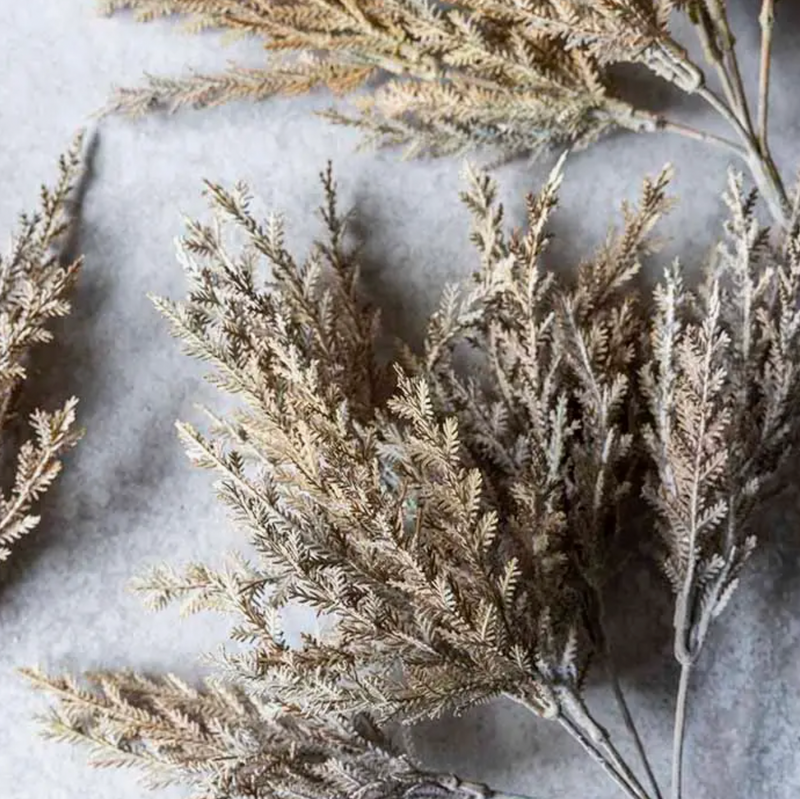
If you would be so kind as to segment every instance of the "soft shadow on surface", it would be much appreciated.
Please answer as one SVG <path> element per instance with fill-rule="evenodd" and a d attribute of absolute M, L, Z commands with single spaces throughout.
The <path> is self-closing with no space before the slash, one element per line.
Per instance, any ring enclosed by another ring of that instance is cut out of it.
<path fill-rule="evenodd" d="M 84 262 L 71 298 L 71 312 L 67 317 L 53 320 L 48 326 L 53 337 L 51 341 L 33 348 L 26 364 L 27 376 L 15 400 L 12 422 L 4 434 L 2 471 L 3 485 L 8 486 L 13 481 L 19 447 L 33 435 L 28 421 L 31 413 L 38 408 L 50 411 L 62 405 L 70 396 L 79 396 L 76 427 L 82 428 L 82 419 L 91 415 L 93 394 L 92 387 L 96 385 L 97 358 L 93 354 L 99 344 L 92 334 L 92 322 L 95 310 L 103 307 L 105 288 Z M 58 507 L 64 469 L 69 469 L 74 452 L 64 454 L 62 473 L 32 510 L 41 516 L 39 526 L 13 544 L 9 558 L 0 565 L 0 594 L 14 583 L 37 556 L 53 533 L 51 522 L 52 511 Z M 82 244 L 87 236 L 83 215 L 87 195 L 95 178 L 96 160 L 99 138 L 97 129 L 86 131 L 81 172 L 66 207 L 70 222 L 60 246 L 59 261 L 66 266 L 82 257 Z"/>

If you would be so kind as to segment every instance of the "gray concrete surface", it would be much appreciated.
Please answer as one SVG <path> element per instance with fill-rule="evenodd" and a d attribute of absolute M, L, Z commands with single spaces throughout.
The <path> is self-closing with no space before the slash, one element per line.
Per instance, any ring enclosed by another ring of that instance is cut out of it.
<path fill-rule="evenodd" d="M 468 274 L 476 263 L 467 240 L 468 217 L 457 201 L 460 165 L 453 161 L 402 163 L 393 152 L 357 154 L 354 134 L 329 127 L 309 112 L 329 102 L 317 97 L 132 121 L 104 120 L 83 216 L 80 244 L 87 260 L 72 316 L 59 327 L 60 346 L 36 357 L 35 379 L 46 404 L 76 392 L 87 434 L 46 503 L 44 524 L 11 560 L 0 585 L 0 799 L 134 799 L 148 795 L 131 773 L 90 771 L 82 752 L 38 739 L 33 715 L 46 707 L 13 672 L 16 666 L 38 663 L 53 670 L 119 666 L 174 671 L 190 677 L 199 671 L 198 657 L 225 639 L 226 623 L 206 615 L 179 622 L 175 613 L 149 614 L 124 590 L 128 579 L 149 562 L 217 558 L 237 538 L 210 494 L 210 477 L 190 468 L 171 430 L 175 418 L 195 418 L 192 402 L 213 399 L 199 369 L 179 352 L 144 294 L 149 291 L 178 297 L 185 287 L 172 251 L 183 213 L 201 212 L 200 179 L 249 180 L 266 206 L 284 209 L 291 223 L 291 241 L 302 250 L 315 233 L 311 213 L 319 198 L 316 173 L 332 157 L 346 205 L 355 204 L 366 243 L 366 280 L 393 333 L 416 336 L 444 281 Z M 687 765 L 691 799 L 794 799 L 800 789 L 798 665 L 800 618 L 797 565 L 798 504 L 791 490 L 763 517 L 764 544 L 735 601 L 714 633 L 693 688 Z M 143 27 L 126 18 L 97 19 L 90 0 L 0 1 L 0 230 L 7 230 L 18 211 L 33 204 L 38 183 L 52 176 L 52 160 L 106 98 L 112 83 L 133 84 L 143 71 L 173 73 L 187 64 L 210 70 L 230 58 L 259 63 L 258 44 L 245 42 L 223 51 L 210 36 L 188 38 L 164 24 Z M 553 257 L 565 267 L 603 234 L 619 199 L 634 196 L 640 178 L 670 160 L 677 165 L 675 189 L 684 201 L 663 227 L 670 240 L 665 256 L 699 262 L 718 234 L 726 157 L 700 145 L 664 136 L 620 135 L 570 159 Z M 420 753 L 432 763 L 537 797 L 603 799 L 617 795 L 613 787 L 561 732 L 498 702 L 459 719 L 429 724 L 414 733 Z M 675 672 L 669 660 L 668 615 L 658 574 L 645 567 L 621 589 L 617 627 L 626 686 L 661 774 L 666 773 Z M 798 112 L 800 14 L 788 4 L 779 4 L 772 139 L 781 165 L 791 171 L 800 159 Z M 511 222 L 521 219 L 523 191 L 537 187 L 549 164 L 512 163 L 498 171 Z M 757 55 L 756 0 L 732 0 L 751 89 Z M 648 84 L 639 90 L 687 121 L 709 123 L 701 107 Z M 591 689 L 600 713 L 613 717 L 604 685 Z"/>

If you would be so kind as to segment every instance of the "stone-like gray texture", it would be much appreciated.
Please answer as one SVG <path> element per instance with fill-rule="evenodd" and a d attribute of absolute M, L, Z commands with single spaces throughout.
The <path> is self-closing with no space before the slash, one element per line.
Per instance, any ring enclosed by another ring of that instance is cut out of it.
<path fill-rule="evenodd" d="M 460 165 L 454 161 L 403 163 L 394 152 L 359 154 L 352 132 L 332 128 L 309 112 L 327 105 L 326 97 L 276 101 L 139 121 L 103 120 L 81 226 L 80 247 L 87 260 L 71 317 L 59 326 L 58 344 L 37 356 L 34 376 L 49 407 L 73 392 L 81 397 L 80 418 L 88 433 L 45 503 L 43 524 L 13 555 L 0 586 L 0 799 L 133 799 L 147 794 L 130 773 L 90 771 L 83 752 L 37 739 L 33 714 L 45 706 L 14 673 L 15 666 L 37 663 L 51 669 L 119 667 L 199 673 L 198 657 L 225 639 L 225 620 L 202 616 L 179 622 L 176 613 L 148 614 L 124 588 L 130 577 L 148 563 L 218 557 L 237 538 L 211 495 L 209 476 L 189 467 L 171 428 L 176 417 L 197 418 L 191 403 L 213 398 L 197 367 L 180 353 L 146 298 L 146 291 L 179 297 L 185 285 L 173 257 L 173 239 L 181 230 L 181 213 L 201 213 L 200 181 L 204 176 L 226 183 L 246 177 L 267 206 L 286 211 L 294 244 L 303 249 L 313 237 L 319 168 L 333 158 L 345 205 L 355 205 L 365 246 L 367 287 L 383 308 L 390 332 L 416 337 L 444 282 L 467 275 L 476 263 L 467 241 L 468 216 L 457 201 Z M 708 646 L 692 690 L 687 767 L 691 799 L 795 798 L 800 790 L 798 667 L 800 628 L 797 503 L 792 489 L 763 518 L 764 546 Z M 134 84 L 142 72 L 172 73 L 185 66 L 218 69 L 231 57 L 258 64 L 259 45 L 246 41 L 224 51 L 213 36 L 186 37 L 165 24 L 140 27 L 127 18 L 98 19 L 89 0 L 0 1 L 0 97 L 0 229 L 7 230 L 20 210 L 33 206 L 38 183 L 53 176 L 53 159 L 107 97 L 112 84 Z M 674 188 L 684 201 L 662 228 L 671 239 L 658 264 L 675 255 L 696 264 L 718 236 L 727 156 L 698 144 L 665 136 L 617 135 L 569 160 L 553 258 L 565 268 L 603 234 L 620 199 L 634 197 L 641 177 L 670 161 L 678 165 Z M 427 725 L 415 735 L 421 753 L 440 766 L 538 797 L 613 797 L 616 790 L 561 731 L 498 702 L 459 719 Z M 620 589 L 615 625 L 626 687 L 660 775 L 668 769 L 671 715 L 676 673 L 670 661 L 669 614 L 658 573 L 645 566 Z M 780 3 L 776 39 L 772 139 L 780 165 L 791 172 L 797 161 L 800 14 L 794 4 Z M 523 192 L 539 185 L 550 164 L 516 163 L 498 170 L 510 222 L 521 221 Z M 757 0 L 731 0 L 749 89 L 753 88 L 757 59 Z M 698 103 L 684 100 L 650 81 L 638 89 L 650 102 L 696 124 L 713 124 Z M 591 689 L 601 715 L 615 718 L 604 685 Z"/>

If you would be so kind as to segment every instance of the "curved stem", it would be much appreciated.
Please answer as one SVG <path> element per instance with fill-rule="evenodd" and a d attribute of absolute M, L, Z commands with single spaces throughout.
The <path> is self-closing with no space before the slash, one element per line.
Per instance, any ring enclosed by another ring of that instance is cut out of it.
<path fill-rule="evenodd" d="M 577 714 L 583 718 L 584 723 L 580 724 L 569 715 L 561 711 L 554 718 L 579 744 L 585 751 L 631 799 L 651 799 L 608 738 L 608 734 L 592 718 L 582 700 L 573 691 L 566 691 L 565 696 L 569 704 L 577 710 Z M 520 705 L 541 719 L 541 713 L 523 697 L 507 692 L 504 696 Z"/>
<path fill-rule="evenodd" d="M 607 732 L 593 717 L 582 696 L 571 688 L 565 688 L 561 694 L 564 706 L 571 717 L 591 740 L 595 747 L 608 761 L 631 789 L 642 799 L 649 799 L 648 794 L 630 767 L 622 757 Z"/>
<path fill-rule="evenodd" d="M 697 94 L 736 131 L 743 145 L 737 153 L 744 159 L 762 196 L 767 204 L 774 219 L 783 226 L 787 223 L 789 215 L 787 194 L 777 169 L 766 147 L 762 150 L 761 144 L 753 129 L 750 115 L 733 46 L 733 39 L 725 13 L 724 5 L 715 0 L 706 7 L 711 17 L 706 24 L 715 26 L 722 37 L 720 44 L 729 63 L 729 71 L 725 66 L 715 40 L 711 37 L 712 31 L 705 30 L 703 41 L 709 63 L 719 70 L 723 86 L 730 98 L 727 103 L 705 84 L 702 71 L 678 48 L 669 51 L 668 55 L 675 61 L 675 66 L 697 74 L 696 84 L 688 88 L 675 79 L 670 80 L 684 91 Z M 672 130 L 684 135 L 717 144 L 723 143 L 690 131 Z"/>
<path fill-rule="evenodd" d="M 731 125 L 740 137 L 746 142 L 751 138 L 750 133 L 744 126 L 740 120 L 730 107 L 711 89 L 706 86 L 702 86 L 697 90 L 697 94 L 705 101 L 721 116 Z"/>
<path fill-rule="evenodd" d="M 685 734 L 688 689 L 691 672 L 691 662 L 682 662 L 676 707 L 674 727 L 672 772 L 671 799 L 681 799 L 682 795 L 683 754 Z"/>
<path fill-rule="evenodd" d="M 703 86 L 696 92 L 736 130 L 744 144 L 744 157 L 758 188 L 767 204 L 774 219 L 781 224 L 785 224 L 788 217 L 788 198 L 779 174 L 769 154 L 763 153 L 760 146 L 753 133 L 746 128 L 726 103 L 708 87 Z"/>

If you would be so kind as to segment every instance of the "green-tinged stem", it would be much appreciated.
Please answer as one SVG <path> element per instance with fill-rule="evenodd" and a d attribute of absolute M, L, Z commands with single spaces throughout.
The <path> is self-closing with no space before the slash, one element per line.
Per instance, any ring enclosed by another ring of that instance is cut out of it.
<path fill-rule="evenodd" d="M 681 669 L 674 724 L 673 752 L 672 773 L 671 799 L 681 799 L 682 795 L 683 754 L 685 734 L 688 689 L 692 667 L 690 661 L 682 664 Z"/>

